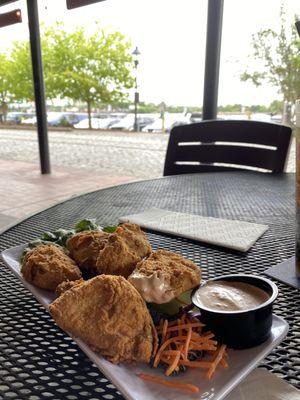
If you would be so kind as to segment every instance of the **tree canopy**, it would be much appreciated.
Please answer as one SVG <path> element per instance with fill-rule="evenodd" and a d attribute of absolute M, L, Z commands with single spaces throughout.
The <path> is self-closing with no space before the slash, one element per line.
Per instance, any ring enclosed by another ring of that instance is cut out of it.
<path fill-rule="evenodd" d="M 108 33 L 99 27 L 94 34 L 87 35 L 83 28 L 78 28 L 69 34 L 62 25 L 56 24 L 55 26 L 45 29 L 42 35 L 42 48 L 46 94 L 47 99 L 62 98 L 68 98 L 72 100 L 85 102 L 90 120 L 91 107 L 98 103 L 113 104 L 126 100 L 129 88 L 133 87 L 134 81 L 132 76 L 133 64 L 130 42 L 119 32 Z M 31 101 L 34 97 L 29 41 L 19 41 L 14 43 L 8 55 L 0 54 L 0 101 L 7 103 L 9 98 L 18 101 Z"/>
<path fill-rule="evenodd" d="M 11 100 L 12 85 L 11 72 L 11 63 L 7 55 L 3 53 L 0 53 L 0 113 L 5 116 L 7 111 L 8 104 Z"/>
<path fill-rule="evenodd" d="M 277 31 L 270 29 L 260 31 L 253 35 L 252 43 L 253 53 L 252 59 L 259 60 L 263 62 L 262 66 L 260 70 L 249 69 L 241 75 L 241 80 L 246 81 L 251 81 L 254 85 L 259 86 L 265 83 L 268 83 L 278 88 L 281 98 L 279 99 L 293 103 L 300 98 L 300 43 L 295 26 L 286 23 L 284 11 L 282 9 L 280 14 L 281 24 L 280 29 Z"/>
<path fill-rule="evenodd" d="M 114 104 L 123 100 L 127 97 L 128 90 L 133 86 L 131 45 L 120 32 L 108 33 L 101 29 L 97 30 L 94 34 L 87 36 L 82 28 L 79 28 L 75 31 L 69 34 L 58 26 L 46 31 L 44 39 L 45 43 L 44 57 L 47 68 L 47 77 L 46 86 L 49 90 L 49 94 L 53 97 L 61 97 L 86 102 L 89 115 L 91 110 L 91 106 L 97 103 Z"/>
<path fill-rule="evenodd" d="M 28 41 L 19 41 L 14 43 L 10 53 L 11 69 L 11 76 L 14 82 L 12 90 L 13 99 L 16 101 L 33 101 L 34 99 L 33 79 L 32 74 L 32 67 L 30 53 L 30 46 Z"/>

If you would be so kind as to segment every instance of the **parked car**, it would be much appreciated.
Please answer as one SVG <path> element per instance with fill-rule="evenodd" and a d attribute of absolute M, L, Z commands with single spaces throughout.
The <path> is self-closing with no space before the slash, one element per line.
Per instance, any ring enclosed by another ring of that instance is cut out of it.
<path fill-rule="evenodd" d="M 13 124 L 18 124 L 22 123 L 22 122 L 24 118 L 28 118 L 33 116 L 33 114 L 29 114 L 24 112 L 9 112 L 6 116 L 6 123 Z"/>
<path fill-rule="evenodd" d="M 32 125 L 36 124 L 37 118 L 36 120 L 36 116 L 31 117 L 27 118 L 26 117 L 23 119 L 22 120 L 22 124 L 28 125 Z"/>
<path fill-rule="evenodd" d="M 86 114 L 70 113 L 49 113 L 47 116 L 48 125 L 51 126 L 55 127 L 60 126 L 73 126 L 78 123 L 85 118 L 86 118 Z"/>
<path fill-rule="evenodd" d="M 110 126 L 110 129 L 117 130 L 125 130 L 132 131 L 134 130 L 134 126 L 135 118 L 134 114 L 128 114 L 127 116 L 118 122 Z M 138 114 L 137 119 L 138 130 L 141 131 L 146 125 L 150 124 L 154 121 L 154 117 L 148 116 L 139 115 Z"/>
<path fill-rule="evenodd" d="M 164 124 L 164 128 L 165 132 L 170 132 L 171 129 L 175 126 L 189 124 L 191 120 L 187 117 L 179 114 L 165 114 Z M 157 118 L 152 124 L 147 125 L 143 128 L 143 132 L 162 132 L 163 124 L 163 122 L 161 118 Z"/>
<path fill-rule="evenodd" d="M 202 113 L 200 112 L 193 112 L 192 114 L 191 112 L 190 118 L 190 122 L 193 123 L 201 122 L 202 120 Z"/>
<path fill-rule="evenodd" d="M 48 126 L 58 127 L 59 126 L 73 126 L 78 123 L 82 120 L 86 118 L 87 118 L 87 114 L 83 113 L 74 113 L 50 112 L 47 114 L 47 118 Z M 36 117 L 32 118 L 26 119 L 21 123 L 34 125 L 38 122 L 37 121 Z"/>
<path fill-rule="evenodd" d="M 111 125 L 118 123 L 121 119 L 122 118 L 114 117 L 110 117 L 106 118 L 91 118 L 91 124 L 93 129 L 109 129 Z M 74 128 L 79 129 L 88 129 L 89 127 L 89 122 L 88 118 L 85 118 L 78 123 L 74 125 Z"/>
<path fill-rule="evenodd" d="M 275 123 L 280 123 L 278 124 L 282 123 L 283 118 L 282 114 L 275 114 L 277 115 L 272 115 L 270 119 L 270 122 Z"/>

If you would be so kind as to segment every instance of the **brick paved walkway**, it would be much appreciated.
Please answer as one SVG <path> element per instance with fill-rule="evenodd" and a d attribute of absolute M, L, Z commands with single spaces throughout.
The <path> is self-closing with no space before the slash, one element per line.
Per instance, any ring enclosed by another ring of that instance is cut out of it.
<path fill-rule="evenodd" d="M 17 161 L 12 161 L 0 160 L 0 229 L 27 215 L 49 206 L 72 196 L 78 194 L 95 190 L 101 188 L 136 180 L 134 176 L 115 176 L 105 175 L 92 171 L 87 172 L 78 168 L 62 167 L 53 166 L 52 175 L 41 175 L 37 164 Z"/>

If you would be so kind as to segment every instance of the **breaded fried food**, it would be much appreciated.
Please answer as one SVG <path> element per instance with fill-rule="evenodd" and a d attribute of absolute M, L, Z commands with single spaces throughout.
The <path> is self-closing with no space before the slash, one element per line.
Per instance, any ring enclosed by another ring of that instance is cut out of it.
<path fill-rule="evenodd" d="M 128 281 L 137 289 L 146 302 L 151 302 L 159 304 L 168 302 L 182 293 L 200 284 L 201 272 L 199 267 L 191 261 L 185 258 L 179 254 L 164 250 L 159 250 L 152 253 L 148 258 L 140 262 L 132 274 L 128 277 Z"/>
<path fill-rule="evenodd" d="M 106 244 L 108 240 L 109 234 L 105 232 L 96 230 L 92 230 L 88 231 L 83 231 L 73 235 L 67 241 L 67 247 L 70 253 L 71 258 L 73 258 L 79 266 L 80 268 L 88 271 L 94 273 L 96 269 L 96 263 L 98 255 L 101 249 L 103 249 Z"/>
<path fill-rule="evenodd" d="M 56 323 L 64 330 L 68 332 L 73 336 L 81 339 L 113 363 L 126 362 L 149 362 L 157 347 L 157 337 L 155 328 L 151 317 L 144 301 L 132 285 L 124 278 L 120 276 L 100 275 L 89 280 L 66 291 L 50 305 L 49 310 Z"/>
<path fill-rule="evenodd" d="M 145 234 L 138 225 L 130 223 L 124 223 L 118 227 L 114 233 L 110 235 L 106 244 L 102 250 L 99 253 L 96 264 L 97 274 L 107 274 L 120 275 L 127 277 L 131 274 L 138 262 L 151 253 L 151 246 Z"/>
<path fill-rule="evenodd" d="M 73 260 L 69 257 L 65 253 L 61 247 L 54 244 L 41 244 L 27 252 L 22 262 L 21 271 L 22 274 L 27 281 L 43 289 L 54 291 L 59 284 L 67 280 L 70 281 L 81 279 L 81 271 Z"/>
<path fill-rule="evenodd" d="M 55 290 L 55 294 L 58 296 L 62 295 L 65 292 L 73 287 L 81 284 L 85 282 L 86 281 L 82 278 L 79 279 L 74 281 L 65 281 L 58 285 Z"/>

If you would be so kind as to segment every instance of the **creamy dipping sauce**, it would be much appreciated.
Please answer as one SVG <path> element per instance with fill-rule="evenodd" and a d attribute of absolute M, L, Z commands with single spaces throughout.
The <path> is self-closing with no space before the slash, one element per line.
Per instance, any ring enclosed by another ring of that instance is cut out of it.
<path fill-rule="evenodd" d="M 211 281 L 199 288 L 195 295 L 200 307 L 202 306 L 207 309 L 218 311 L 240 311 L 252 309 L 267 301 L 270 297 L 268 293 L 261 289 L 253 285 L 244 282 L 224 281 Z"/>
<path fill-rule="evenodd" d="M 151 302 L 155 303 L 160 304 L 168 302 L 174 298 L 174 294 L 171 288 L 169 283 L 164 275 L 160 272 L 155 272 L 151 275 L 147 276 L 138 272 L 133 272 L 128 279 L 128 280 L 139 292 L 146 302 Z"/>

